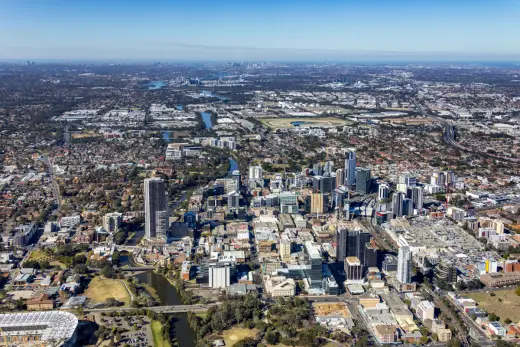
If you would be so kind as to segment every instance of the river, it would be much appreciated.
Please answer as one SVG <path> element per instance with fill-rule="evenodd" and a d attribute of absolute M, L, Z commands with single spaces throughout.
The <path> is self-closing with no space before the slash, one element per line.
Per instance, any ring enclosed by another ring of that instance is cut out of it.
<path fill-rule="evenodd" d="M 232 176 L 232 172 L 239 169 L 238 166 L 238 164 L 234 158 L 230 157 L 229 156 L 230 167 L 228 171 L 228 176 Z"/>
<path fill-rule="evenodd" d="M 203 121 L 205 125 L 205 128 L 208 129 L 212 128 L 213 126 L 211 118 L 211 113 L 207 112 L 201 112 L 201 114 Z"/>
<path fill-rule="evenodd" d="M 162 138 L 166 143 L 170 143 L 172 142 L 171 139 L 171 131 L 163 131 L 162 134 Z"/>
<path fill-rule="evenodd" d="M 146 283 L 156 290 L 161 305 L 183 305 L 182 301 L 173 285 L 161 275 L 157 274 L 152 271 L 147 271 L 134 276 L 138 278 L 142 283 Z M 172 324 L 173 330 L 172 337 L 176 338 L 179 347 L 196 347 L 196 338 L 195 334 L 190 327 L 187 318 L 187 314 L 183 313 L 181 314 L 172 314 L 173 320 Z"/>

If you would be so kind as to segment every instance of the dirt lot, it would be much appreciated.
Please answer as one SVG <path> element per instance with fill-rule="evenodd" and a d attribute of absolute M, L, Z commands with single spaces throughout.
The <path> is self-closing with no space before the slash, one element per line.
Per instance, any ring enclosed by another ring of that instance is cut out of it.
<path fill-rule="evenodd" d="M 315 303 L 312 305 L 314 309 L 316 316 L 326 316 L 335 315 L 333 316 L 341 315 L 346 318 L 351 316 L 350 312 L 346 304 L 338 302 L 339 303 Z"/>
<path fill-rule="evenodd" d="M 11 295 L 14 300 L 20 299 L 29 299 L 33 297 L 35 293 L 35 291 L 31 290 L 16 290 L 14 291 L 9 291 L 8 294 Z"/>
<path fill-rule="evenodd" d="M 490 296 L 490 293 L 485 293 L 487 292 L 466 294 L 466 295 L 477 302 L 480 308 L 490 313 L 494 313 L 500 317 L 500 321 L 503 323 L 506 318 L 511 319 L 515 323 L 520 321 L 520 298 L 515 293 L 515 288 L 510 290 L 494 291 L 495 296 Z"/>

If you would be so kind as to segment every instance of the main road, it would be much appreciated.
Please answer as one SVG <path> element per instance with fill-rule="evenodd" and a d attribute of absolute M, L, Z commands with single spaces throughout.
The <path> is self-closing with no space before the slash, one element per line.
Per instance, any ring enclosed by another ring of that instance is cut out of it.
<path fill-rule="evenodd" d="M 47 173 L 51 179 L 52 188 L 55 199 L 58 206 L 61 205 L 61 196 L 59 190 L 59 186 L 55 178 L 54 170 L 50 162 L 50 160 L 47 154 L 42 154 L 43 158 L 43 161 L 46 166 Z"/>
<path fill-rule="evenodd" d="M 211 307 L 219 305 L 217 302 L 216 304 L 184 305 L 158 306 L 142 307 L 138 308 L 126 307 L 119 307 L 97 308 L 84 308 L 84 313 L 109 312 L 120 312 L 133 311 L 139 309 L 147 309 L 153 311 L 167 313 L 183 313 L 191 311 L 195 312 L 208 311 Z"/>
<path fill-rule="evenodd" d="M 153 306 L 136 308 L 130 307 L 118 307 L 96 308 L 84 308 L 84 313 L 111 312 L 120 312 L 133 311 L 139 309 L 146 309 L 158 312 L 169 313 L 183 313 L 191 311 L 194 312 L 201 312 L 209 310 L 211 307 L 220 305 L 220 303 L 212 303 L 210 304 L 179 305 L 157 306 Z M 359 302 L 357 298 L 348 298 L 340 296 L 301 296 L 300 298 L 319 303 L 324 302 L 342 302 L 356 304 Z"/>
<path fill-rule="evenodd" d="M 520 163 L 520 158 L 507 157 L 486 152 L 481 152 L 477 149 L 466 147 L 455 141 L 455 127 L 446 120 L 440 117 L 430 114 L 424 110 L 423 106 L 419 104 L 415 98 L 410 99 L 422 116 L 434 119 L 442 124 L 444 128 L 443 137 L 444 142 L 454 147 L 466 152 L 483 155 L 488 157 L 514 162 Z"/>

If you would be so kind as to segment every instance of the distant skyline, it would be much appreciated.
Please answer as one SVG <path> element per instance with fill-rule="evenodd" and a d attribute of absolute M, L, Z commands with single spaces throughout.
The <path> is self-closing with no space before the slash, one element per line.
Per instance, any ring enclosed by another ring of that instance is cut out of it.
<path fill-rule="evenodd" d="M 16 59 L 53 60 L 263 60 L 307 61 L 312 60 L 356 61 L 369 60 L 466 60 L 470 61 L 493 60 L 520 61 L 520 0 L 438 0 L 434 1 L 422 0 L 273 0 L 257 1 L 229 0 L 216 1 L 202 0 L 197 1 L 155 0 L 146 1 L 112 0 L 67 1 L 63 0 L 0 0 L 0 61 Z"/>

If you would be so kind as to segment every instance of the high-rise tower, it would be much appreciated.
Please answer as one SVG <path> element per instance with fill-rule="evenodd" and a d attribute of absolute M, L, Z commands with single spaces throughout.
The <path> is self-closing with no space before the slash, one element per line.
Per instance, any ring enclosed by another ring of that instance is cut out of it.
<path fill-rule="evenodd" d="M 397 274 L 397 280 L 402 284 L 411 283 L 412 265 L 412 254 L 411 250 L 408 246 L 404 246 L 399 249 L 398 255 Z"/>
<path fill-rule="evenodd" d="M 354 148 L 350 148 L 345 151 L 346 156 L 345 161 L 345 184 L 348 186 L 354 186 L 356 182 L 356 152 Z"/>
<path fill-rule="evenodd" d="M 165 182 L 160 178 L 150 178 L 144 180 L 145 210 L 145 236 L 148 238 L 154 238 L 158 237 L 165 238 L 167 233 L 167 219 L 165 189 Z"/>

